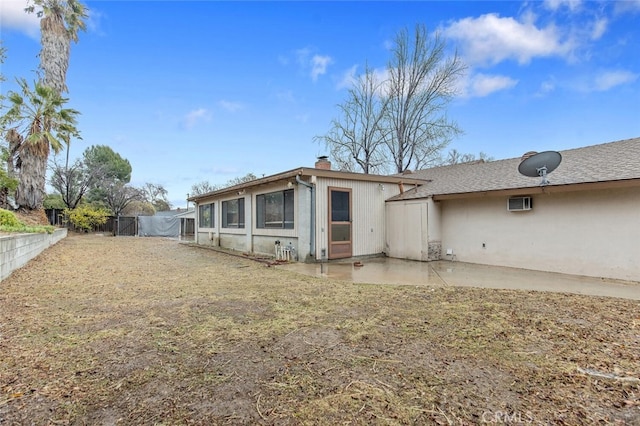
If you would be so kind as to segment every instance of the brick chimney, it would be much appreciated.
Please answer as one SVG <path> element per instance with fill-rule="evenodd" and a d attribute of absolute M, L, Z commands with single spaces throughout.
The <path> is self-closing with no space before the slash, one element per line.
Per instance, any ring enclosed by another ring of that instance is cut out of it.
<path fill-rule="evenodd" d="M 316 162 L 314 167 L 318 169 L 331 170 L 331 162 L 329 161 L 327 156 L 321 156 L 319 157 L 318 157 Z"/>

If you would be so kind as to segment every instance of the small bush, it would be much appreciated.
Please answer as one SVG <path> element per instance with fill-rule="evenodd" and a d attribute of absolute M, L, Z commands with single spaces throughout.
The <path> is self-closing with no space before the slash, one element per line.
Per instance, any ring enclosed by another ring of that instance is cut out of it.
<path fill-rule="evenodd" d="M 24 226 L 17 218 L 13 212 L 4 209 L 0 209 L 0 226 L 5 227 L 19 227 Z"/>
<path fill-rule="evenodd" d="M 19 220 L 13 212 L 4 209 L 0 209 L 0 231 L 14 233 L 47 233 L 51 234 L 56 229 L 52 226 L 48 225 L 40 226 L 26 225 Z"/>
<path fill-rule="evenodd" d="M 109 212 L 101 208 L 96 208 L 89 205 L 84 205 L 71 210 L 65 210 L 65 214 L 68 218 L 71 224 L 73 224 L 76 228 L 81 229 L 87 232 L 92 230 L 96 226 L 106 223 L 109 213 Z"/>

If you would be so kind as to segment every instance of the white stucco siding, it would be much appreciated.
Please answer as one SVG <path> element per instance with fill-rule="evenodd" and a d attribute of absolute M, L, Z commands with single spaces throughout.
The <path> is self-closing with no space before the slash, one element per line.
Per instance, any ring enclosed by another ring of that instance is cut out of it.
<path fill-rule="evenodd" d="M 198 211 L 198 205 L 213 203 L 215 207 L 213 228 L 202 228 L 198 222 L 198 214 L 196 213 L 196 240 L 197 244 L 218 246 L 239 251 L 273 255 L 275 251 L 274 247 L 277 240 L 293 246 L 298 252 L 298 235 L 301 229 L 308 234 L 309 196 L 305 193 L 306 189 L 293 184 L 289 186 L 289 181 L 283 181 L 250 189 L 240 193 L 228 194 L 224 196 L 214 197 L 200 201 L 196 206 L 196 212 Z M 256 222 L 255 201 L 257 195 L 290 189 L 294 189 L 294 229 L 282 229 L 278 228 L 266 229 L 258 228 Z M 222 228 L 222 202 L 242 198 L 246 201 L 244 206 L 245 214 L 245 228 Z M 309 253 L 308 236 L 302 241 L 301 252 L 304 257 Z"/>
<path fill-rule="evenodd" d="M 533 195 L 533 210 L 518 212 L 507 212 L 507 197 L 486 197 L 441 201 L 442 225 L 442 250 L 452 249 L 458 261 L 505 266 L 625 280 L 640 281 L 640 188 L 621 189 L 543 194 Z"/>
<path fill-rule="evenodd" d="M 328 231 L 327 227 L 329 222 L 328 207 L 328 191 L 329 187 L 352 189 L 352 256 L 358 256 L 371 255 L 383 253 L 385 245 L 385 200 L 399 193 L 398 185 L 391 184 L 382 184 L 366 181 L 355 181 L 339 179 L 318 178 L 316 182 L 316 210 L 317 214 L 316 227 L 316 247 L 317 258 L 321 259 L 323 249 L 328 256 Z"/>
<path fill-rule="evenodd" d="M 219 236 L 219 246 L 224 248 L 243 252 L 247 252 L 249 251 L 246 243 L 246 239 L 244 234 L 221 233 Z"/>

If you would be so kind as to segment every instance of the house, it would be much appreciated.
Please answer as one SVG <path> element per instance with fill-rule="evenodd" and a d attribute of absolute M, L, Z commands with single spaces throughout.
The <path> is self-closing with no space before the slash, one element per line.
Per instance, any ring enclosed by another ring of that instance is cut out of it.
<path fill-rule="evenodd" d="M 425 254 L 439 244 L 442 258 L 466 262 L 635 281 L 640 281 L 640 137 L 614 142 L 562 151 L 562 161 L 556 170 L 548 175 L 549 185 L 540 185 L 542 179 L 522 176 L 518 171 L 521 158 L 447 166 L 415 172 L 412 176 L 430 181 L 414 190 L 387 199 L 387 254 L 392 257 L 425 260 Z"/>
<path fill-rule="evenodd" d="M 315 261 L 383 254 L 385 244 L 385 200 L 417 187 L 425 182 L 414 177 L 369 175 L 331 170 L 330 162 L 324 157 L 320 157 L 313 168 L 303 167 L 189 198 L 196 204 L 196 243 L 258 254 L 276 255 L 276 251 L 285 252 L 287 257 L 305 261 Z"/>
<path fill-rule="evenodd" d="M 195 234 L 195 209 L 191 208 L 182 209 L 178 208 L 175 217 L 180 220 L 180 237 L 184 238 L 187 237 L 193 237 Z"/>
<path fill-rule="evenodd" d="M 640 281 L 640 137 L 598 145 L 562 151 L 562 163 L 548 177 L 549 183 L 541 186 L 541 179 L 523 176 L 517 171 L 521 158 L 445 166 L 394 176 L 369 175 L 331 170 L 329 162 L 322 156 L 313 168 L 299 168 L 190 198 L 196 205 L 196 242 L 240 251 L 274 255 L 283 251 L 292 258 L 304 261 L 315 261 L 384 254 L 392 257 L 424 261 L 444 259 L 491 265 L 636 281 Z"/>

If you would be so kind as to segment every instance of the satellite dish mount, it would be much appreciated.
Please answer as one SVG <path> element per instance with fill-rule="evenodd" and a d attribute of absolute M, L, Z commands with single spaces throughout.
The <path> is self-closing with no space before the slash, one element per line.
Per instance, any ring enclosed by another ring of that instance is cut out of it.
<path fill-rule="evenodd" d="M 530 177 L 541 177 L 541 181 L 540 186 L 544 186 L 550 183 L 547 178 L 547 174 L 551 173 L 558 167 L 562 160 L 562 157 L 560 153 L 555 151 L 546 151 L 541 153 L 533 152 L 528 152 L 524 154 L 518 168 L 518 170 L 522 175 Z"/>
<path fill-rule="evenodd" d="M 550 183 L 546 177 L 547 175 L 547 169 L 546 165 L 541 167 L 537 169 L 538 174 L 542 179 L 540 186 L 548 185 Z"/>

